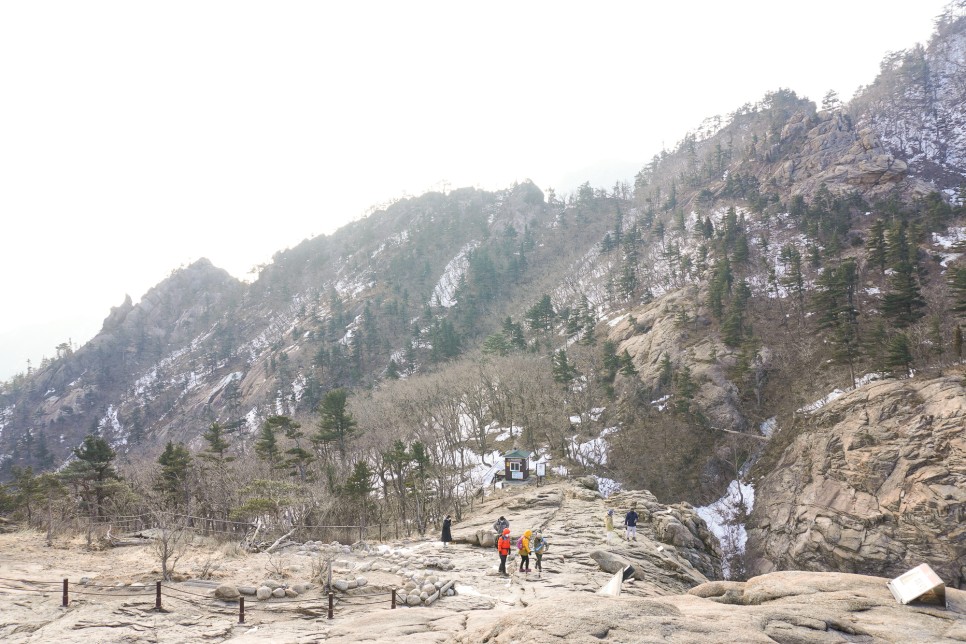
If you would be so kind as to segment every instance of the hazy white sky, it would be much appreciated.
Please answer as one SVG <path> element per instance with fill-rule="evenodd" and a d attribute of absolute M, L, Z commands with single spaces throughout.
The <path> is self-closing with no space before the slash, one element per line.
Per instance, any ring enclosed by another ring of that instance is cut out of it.
<path fill-rule="evenodd" d="M 178 266 L 204 257 L 240 277 L 276 252 L 359 217 L 370 205 L 447 184 L 497 189 L 526 178 L 564 193 L 585 179 L 611 186 L 710 116 L 723 115 L 782 86 L 818 101 L 831 88 L 847 100 L 858 86 L 873 81 L 883 54 L 926 41 L 946 0 L 814 0 L 807 2 L 684 0 L 661 2 L 241 2 L 52 2 L 0 2 L 0 303 L 0 380 L 22 370 L 71 337 L 78 344 L 94 336 L 110 309 L 129 293 L 135 301 Z"/>

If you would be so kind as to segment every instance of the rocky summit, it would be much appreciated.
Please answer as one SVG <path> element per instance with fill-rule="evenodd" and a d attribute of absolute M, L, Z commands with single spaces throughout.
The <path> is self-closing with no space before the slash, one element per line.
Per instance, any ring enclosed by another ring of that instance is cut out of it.
<path fill-rule="evenodd" d="M 245 554 L 198 539 L 186 556 L 185 572 L 204 572 L 207 580 L 192 577 L 164 583 L 163 612 L 154 612 L 154 582 L 144 569 L 148 547 L 117 548 L 98 552 L 64 551 L 65 542 L 46 549 L 39 534 L 3 535 L 0 577 L 5 578 L 0 633 L 5 642 L 182 642 L 186 641 L 390 643 L 499 642 L 917 642 L 966 641 L 966 592 L 947 589 L 947 606 L 897 605 L 883 578 L 841 573 L 774 572 L 741 582 L 720 581 L 719 551 L 704 522 L 688 504 L 661 505 L 647 491 L 601 496 L 587 480 L 496 492 L 454 525 L 454 542 L 445 547 L 434 537 L 356 544 L 283 543 L 276 553 Z M 551 543 L 541 572 L 519 573 L 517 556 L 511 555 L 507 576 L 499 575 L 496 549 L 477 544 L 490 541 L 491 523 L 501 514 L 509 519 L 514 540 L 525 528 L 541 532 Z M 597 591 L 628 564 L 634 568 L 618 597 L 601 596 Z M 621 517 L 633 504 L 641 517 L 636 541 L 624 541 Z M 326 571 L 322 561 L 331 566 L 334 592 L 334 616 L 327 620 Z M 70 607 L 61 607 L 59 578 L 74 579 Z M 616 510 L 615 532 L 607 533 L 604 519 L 608 509 Z M 247 596 L 245 624 L 238 624 L 238 596 Z M 392 589 L 397 593 L 398 609 L 389 608 Z"/>

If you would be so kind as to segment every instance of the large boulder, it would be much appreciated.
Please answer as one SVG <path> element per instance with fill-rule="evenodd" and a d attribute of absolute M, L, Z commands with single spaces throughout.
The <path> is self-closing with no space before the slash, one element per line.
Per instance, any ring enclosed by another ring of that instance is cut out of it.
<path fill-rule="evenodd" d="M 214 592 L 214 596 L 219 599 L 228 600 L 235 600 L 239 598 L 240 594 L 238 588 L 232 585 L 224 584 L 217 587 Z"/>
<path fill-rule="evenodd" d="M 926 561 L 949 586 L 966 586 L 966 439 L 963 429 L 966 415 L 966 394 L 961 375 L 923 380 L 887 380 L 869 383 L 802 417 L 796 426 L 785 428 L 785 448 L 761 464 L 770 471 L 758 484 L 748 537 L 754 573 L 785 569 L 850 571 L 893 577 Z"/>

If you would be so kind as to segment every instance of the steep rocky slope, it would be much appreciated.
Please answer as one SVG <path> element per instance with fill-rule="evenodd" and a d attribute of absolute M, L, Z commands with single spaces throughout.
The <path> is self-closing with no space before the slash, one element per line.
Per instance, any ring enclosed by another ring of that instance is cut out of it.
<path fill-rule="evenodd" d="M 831 570 L 893 576 L 927 561 L 946 582 L 960 588 L 966 581 L 966 393 L 961 375 L 924 380 L 874 382 L 852 392 L 804 417 L 771 447 L 780 455 L 757 484 L 758 499 L 749 529 L 750 550 L 758 554 L 752 568 L 759 573 L 775 570 Z"/>

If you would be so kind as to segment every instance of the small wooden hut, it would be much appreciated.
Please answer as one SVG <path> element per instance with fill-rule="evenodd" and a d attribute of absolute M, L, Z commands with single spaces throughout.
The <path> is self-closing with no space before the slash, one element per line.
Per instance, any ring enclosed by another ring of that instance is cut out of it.
<path fill-rule="evenodd" d="M 529 459 L 532 453 L 522 450 L 512 450 L 504 453 L 505 465 L 505 480 L 510 481 L 524 481 L 528 479 L 529 475 Z"/>

